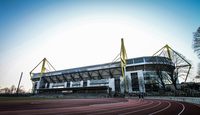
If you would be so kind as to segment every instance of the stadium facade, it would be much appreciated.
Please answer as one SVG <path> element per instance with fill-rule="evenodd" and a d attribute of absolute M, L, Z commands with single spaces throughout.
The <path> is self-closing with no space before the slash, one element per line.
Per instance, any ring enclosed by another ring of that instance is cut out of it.
<path fill-rule="evenodd" d="M 136 93 L 143 92 L 143 93 L 162 88 L 164 86 L 161 84 L 171 84 L 170 78 L 173 77 L 173 73 L 175 69 L 175 64 L 169 58 L 160 56 L 148 56 L 146 57 L 142 57 L 126 59 L 125 74 L 125 79 L 123 79 L 122 74 L 121 63 L 119 62 L 109 63 L 90 66 L 74 68 L 72 69 L 61 70 L 43 73 L 32 73 L 31 79 L 33 83 L 33 92 L 36 94 L 41 94 L 62 93 L 62 94 L 69 93 L 104 93 L 108 94 L 113 95 L 128 93 Z"/>

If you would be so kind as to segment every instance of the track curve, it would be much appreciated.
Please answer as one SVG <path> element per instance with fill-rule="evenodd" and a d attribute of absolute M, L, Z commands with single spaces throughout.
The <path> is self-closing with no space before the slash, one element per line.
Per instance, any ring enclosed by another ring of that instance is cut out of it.
<path fill-rule="evenodd" d="M 135 99 L 113 98 L 106 98 L 104 99 L 66 99 L 44 100 L 39 100 L 15 101 L 5 102 L 7 101 L 0 102 L 0 115 L 13 115 L 11 114 L 20 115 L 26 114 L 33 115 L 40 114 L 53 115 L 57 114 L 62 115 L 116 115 L 134 115 L 132 114 L 141 115 L 199 115 L 200 113 L 200 106 L 198 105 L 193 104 L 184 102 L 179 102 L 166 100 L 148 99 Z"/>

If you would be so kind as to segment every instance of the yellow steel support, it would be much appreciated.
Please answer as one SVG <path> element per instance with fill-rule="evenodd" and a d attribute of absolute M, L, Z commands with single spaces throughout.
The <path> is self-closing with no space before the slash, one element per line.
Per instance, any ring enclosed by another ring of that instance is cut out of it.
<path fill-rule="evenodd" d="M 188 61 L 180 54 L 174 50 L 168 45 L 166 45 L 163 47 L 155 53 L 154 52 L 153 56 L 160 55 L 162 53 L 164 52 L 162 51 L 166 51 L 166 52 L 168 56 L 166 57 L 172 60 L 172 61 L 176 61 L 172 58 L 174 58 L 174 55 L 176 55 L 183 60 L 186 64 L 182 65 L 177 65 L 176 63 L 175 68 L 185 67 L 189 67 L 186 75 L 185 82 L 187 81 L 188 76 L 191 69 L 191 65 L 192 66 L 189 61 Z M 157 53 L 162 52 L 159 54 Z"/>
<path fill-rule="evenodd" d="M 32 73 L 43 61 L 42 59 L 42 61 L 38 63 L 38 65 L 33 68 L 30 73 L 30 77 L 32 77 Z"/>
<path fill-rule="evenodd" d="M 121 49 L 120 53 L 121 65 L 122 72 L 122 76 L 125 77 L 125 72 L 126 62 L 127 56 L 124 44 L 123 37 L 121 40 Z"/>
<path fill-rule="evenodd" d="M 171 53 L 170 55 L 170 50 L 171 48 L 167 45 L 164 47 L 167 49 L 168 57 L 171 61 L 172 60 Z"/>
<path fill-rule="evenodd" d="M 122 37 L 121 42 L 121 49 L 120 53 L 121 65 L 122 76 L 124 80 L 125 86 L 125 92 L 127 89 L 127 85 L 125 73 L 126 71 L 126 62 L 127 56 L 125 47 L 124 42 Z"/>
<path fill-rule="evenodd" d="M 46 67 L 45 69 L 46 58 L 44 58 L 42 62 L 42 66 L 40 76 L 41 78 L 44 72 L 45 74 Z"/>
<path fill-rule="evenodd" d="M 43 73 L 47 72 L 46 71 L 46 69 L 45 65 L 47 64 L 51 66 L 52 69 L 53 67 L 53 70 L 56 70 L 45 57 L 39 64 L 35 67 L 34 68 L 30 73 L 31 78 L 32 77 L 32 73 L 42 62 L 42 65 L 40 73 L 40 77 L 42 77 Z"/>

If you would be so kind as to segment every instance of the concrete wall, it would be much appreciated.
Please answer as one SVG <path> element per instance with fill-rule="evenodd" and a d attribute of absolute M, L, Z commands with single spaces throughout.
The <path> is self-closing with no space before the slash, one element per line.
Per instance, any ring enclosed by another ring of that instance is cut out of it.
<path fill-rule="evenodd" d="M 192 103 L 196 104 L 200 104 L 200 97 L 176 97 L 168 96 L 170 97 L 165 97 L 161 96 L 163 97 L 155 96 L 153 97 L 145 97 L 148 99 L 161 99 L 170 100 L 179 101 Z"/>

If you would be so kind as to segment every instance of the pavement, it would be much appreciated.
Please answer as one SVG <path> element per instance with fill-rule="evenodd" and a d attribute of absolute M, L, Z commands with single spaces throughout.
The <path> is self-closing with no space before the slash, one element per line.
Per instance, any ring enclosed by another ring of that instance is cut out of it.
<path fill-rule="evenodd" d="M 170 100 L 152 99 L 148 99 L 128 98 L 103 98 L 99 99 L 62 99 L 40 100 L 23 100 L 16 101 L 0 101 L 0 115 L 200 115 L 200 105 L 184 102 Z"/>

